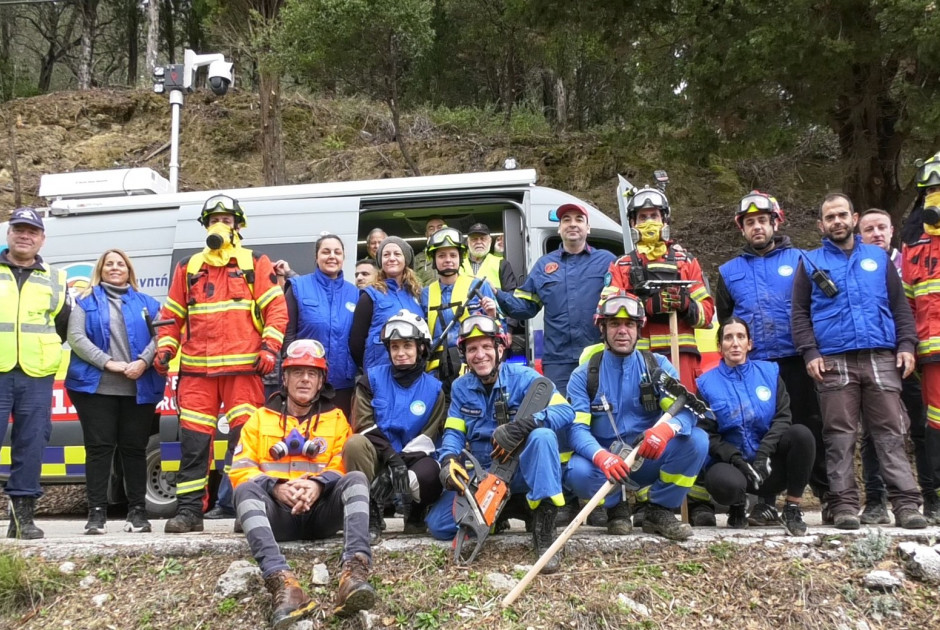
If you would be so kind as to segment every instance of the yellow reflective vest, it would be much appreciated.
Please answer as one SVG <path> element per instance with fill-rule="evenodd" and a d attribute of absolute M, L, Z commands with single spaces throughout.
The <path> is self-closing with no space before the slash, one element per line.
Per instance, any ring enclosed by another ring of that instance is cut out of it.
<path fill-rule="evenodd" d="M 478 271 L 474 273 L 472 264 L 468 255 L 462 264 L 460 274 L 482 279 L 487 279 L 494 290 L 501 289 L 500 274 L 500 264 L 503 259 L 491 253 L 486 255 L 479 267 Z"/>
<path fill-rule="evenodd" d="M 33 270 L 19 290 L 16 278 L 9 266 L 0 264 L 0 372 L 8 372 L 18 365 L 29 376 L 42 377 L 54 374 L 58 369 L 62 355 L 62 342 L 55 329 L 55 318 L 64 306 L 67 295 L 66 273 L 43 263 L 42 270 Z"/>

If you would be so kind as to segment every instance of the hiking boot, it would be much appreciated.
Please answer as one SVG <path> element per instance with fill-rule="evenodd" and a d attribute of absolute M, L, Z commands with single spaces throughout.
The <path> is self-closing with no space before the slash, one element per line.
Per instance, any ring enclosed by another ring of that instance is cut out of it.
<path fill-rule="evenodd" d="M 782 519 L 784 527 L 789 535 L 796 536 L 801 536 L 806 533 L 807 527 L 802 518 L 803 514 L 798 504 L 787 502 L 784 507 L 782 515 Z"/>
<path fill-rule="evenodd" d="M 218 503 L 214 507 L 203 515 L 203 519 L 216 520 L 234 518 L 236 514 L 234 509 L 221 507 Z"/>
<path fill-rule="evenodd" d="M 341 617 L 346 617 L 354 614 L 361 610 L 368 610 L 374 605 L 376 596 L 374 589 L 368 581 L 371 569 L 371 560 L 363 552 L 357 552 L 354 556 L 343 562 L 338 588 L 335 600 L 334 615 Z"/>
<path fill-rule="evenodd" d="M 89 535 L 100 535 L 106 533 L 106 508 L 100 507 L 95 508 L 89 508 L 88 516 L 88 520 L 84 528 L 84 534 Z"/>
<path fill-rule="evenodd" d="M 922 529 L 928 526 L 927 519 L 914 508 L 904 508 L 895 513 L 895 522 L 896 526 L 906 529 Z"/>
<path fill-rule="evenodd" d="M 622 501 L 611 508 L 606 509 L 607 532 L 611 535 L 627 535 L 632 532 L 633 526 L 630 518 L 631 512 L 629 504 L 625 501 Z"/>
<path fill-rule="evenodd" d="M 834 525 L 834 517 L 831 509 L 828 503 L 821 503 L 821 523 L 824 525 Z"/>
<path fill-rule="evenodd" d="M 375 501 L 370 500 L 369 507 L 369 537 L 370 545 L 375 545 L 379 543 L 382 537 L 382 532 L 386 527 L 382 511 Z"/>
<path fill-rule="evenodd" d="M 148 533 L 152 531 L 151 523 L 147 520 L 145 508 L 137 507 L 129 510 L 124 527 L 124 532 L 135 533 Z"/>
<path fill-rule="evenodd" d="M 556 537 L 556 520 L 558 509 L 549 499 L 543 499 L 533 513 L 533 547 L 536 559 L 540 558 L 549 548 L 553 543 Z M 558 552 L 546 564 L 539 573 L 546 575 L 556 573 L 560 568 L 560 558 Z"/>
<path fill-rule="evenodd" d="M 32 540 L 35 539 L 42 539 L 44 536 L 44 532 L 36 526 L 33 520 L 36 500 L 34 497 L 27 497 L 17 496 L 9 498 L 8 508 L 9 516 L 9 525 L 7 535 L 8 538 L 15 538 Z"/>
<path fill-rule="evenodd" d="M 595 527 L 607 527 L 609 524 L 609 511 L 599 505 L 593 510 L 589 514 L 585 520 L 587 525 Z M 630 515 L 628 503 L 622 500 L 620 504 L 627 504 L 628 508 L 626 515 L 627 519 L 629 520 Z"/>
<path fill-rule="evenodd" d="M 681 541 L 692 537 L 692 529 L 690 525 L 679 521 L 670 509 L 650 502 L 646 508 L 642 526 L 643 532 L 661 535 L 667 539 Z"/>
<path fill-rule="evenodd" d="M 776 526 L 781 524 L 780 516 L 774 505 L 759 500 L 752 508 L 748 516 L 748 522 L 750 526 L 757 527 L 761 527 Z"/>
<path fill-rule="evenodd" d="M 744 529 L 748 527 L 748 519 L 746 511 L 746 503 L 742 503 L 735 505 L 729 506 L 728 513 L 727 524 L 728 528 L 737 529 Z"/>
<path fill-rule="evenodd" d="M 203 520 L 201 515 L 189 510 L 184 509 L 179 511 L 177 515 L 168 520 L 165 525 L 164 533 L 179 533 L 200 532 L 204 530 Z"/>
<path fill-rule="evenodd" d="M 689 523 L 695 527 L 715 527 L 717 523 L 716 521 L 715 510 L 713 506 L 710 502 L 702 501 L 688 501 Z"/>
<path fill-rule="evenodd" d="M 929 524 L 940 524 L 940 497 L 934 492 L 929 492 L 924 498 L 923 513 Z"/>
<path fill-rule="evenodd" d="M 637 502 L 633 505 L 632 510 L 633 517 L 632 517 L 634 529 L 642 528 L 645 516 L 646 508 L 648 505 L 648 501 L 641 502 Z"/>
<path fill-rule="evenodd" d="M 427 533 L 427 526 L 424 519 L 426 511 L 423 506 L 413 503 L 411 503 L 408 508 L 403 527 L 403 533 L 407 535 L 422 535 Z"/>
<path fill-rule="evenodd" d="M 556 526 L 561 527 L 566 527 L 578 514 L 581 508 L 579 500 L 577 496 L 569 495 L 565 492 L 565 505 L 558 509 L 556 521 Z M 595 515 L 593 511 L 587 520 L 587 524 L 593 526 L 601 526 L 591 522 L 591 518 Z"/>
<path fill-rule="evenodd" d="M 867 501 L 859 519 L 861 524 L 871 525 L 882 524 L 889 524 L 891 523 L 884 497 L 883 496 L 880 500 L 876 499 L 872 501 Z"/>
<path fill-rule="evenodd" d="M 833 524 L 835 528 L 843 530 L 858 530 L 860 527 L 860 521 L 857 515 L 851 511 L 841 511 L 833 515 Z"/>
<path fill-rule="evenodd" d="M 239 534 L 244 533 L 243 527 L 239 518 L 236 517 L 234 523 L 233 529 L 233 533 Z"/>
<path fill-rule="evenodd" d="M 288 570 L 283 570 L 275 573 L 265 579 L 265 586 L 272 596 L 272 608 L 271 621 L 272 627 L 276 630 L 286 629 L 300 619 L 300 611 L 304 611 L 310 605 L 311 601 L 301 587 L 297 578 L 293 572 Z"/>

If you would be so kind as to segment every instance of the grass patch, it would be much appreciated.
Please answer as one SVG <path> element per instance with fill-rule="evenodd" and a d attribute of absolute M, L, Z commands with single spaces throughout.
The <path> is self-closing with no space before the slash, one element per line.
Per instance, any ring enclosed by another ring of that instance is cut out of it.
<path fill-rule="evenodd" d="M 42 606 L 44 602 L 62 590 L 67 584 L 65 577 L 55 568 L 48 565 L 42 560 L 34 558 L 26 559 L 14 551 L 2 550 L 0 554 L 0 617 L 5 617 Z"/>
<path fill-rule="evenodd" d="M 873 529 L 869 529 L 865 536 L 858 539 L 849 546 L 848 550 L 848 554 L 854 564 L 861 568 L 869 568 L 874 566 L 884 559 L 893 542 L 891 536 L 887 535 L 881 528 Z"/>

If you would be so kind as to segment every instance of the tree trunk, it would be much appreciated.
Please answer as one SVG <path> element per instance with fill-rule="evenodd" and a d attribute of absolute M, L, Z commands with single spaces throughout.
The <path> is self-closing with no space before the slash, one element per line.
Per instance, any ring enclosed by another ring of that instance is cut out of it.
<path fill-rule="evenodd" d="M 261 123 L 262 127 L 261 140 L 263 174 L 265 185 L 272 186 L 286 183 L 286 171 L 282 137 L 280 96 L 281 92 L 281 76 L 279 72 L 270 70 L 262 70 L 260 77 L 260 89 Z"/>
<path fill-rule="evenodd" d="M 13 8 L 0 5 L 0 68 L 6 68 L 10 60 L 11 42 L 13 31 Z"/>
<path fill-rule="evenodd" d="M 174 17 L 174 9 L 172 0 L 167 0 L 163 2 L 163 9 L 161 12 L 162 28 L 166 43 L 167 58 L 170 65 L 176 62 L 175 52 L 176 42 L 175 36 Z"/>
<path fill-rule="evenodd" d="M 138 82 L 139 32 L 140 24 L 140 12 L 138 8 L 137 0 L 125 0 L 125 19 L 127 42 L 127 63 L 126 84 L 129 86 L 135 86 Z"/>
<path fill-rule="evenodd" d="M 50 41 L 48 50 L 40 60 L 40 68 L 37 88 L 40 93 L 48 93 L 50 89 L 54 66 L 57 60 L 55 52 L 56 44 Z"/>
<path fill-rule="evenodd" d="M 17 154 L 16 147 L 16 125 L 15 121 L 10 121 L 8 128 L 8 136 L 11 174 L 14 196 L 14 208 L 22 206 L 22 195 L 20 177 L 18 170 Z"/>
<path fill-rule="evenodd" d="M 421 172 L 411 155 L 404 137 L 400 122 L 400 112 L 397 103 L 394 99 L 389 99 L 386 103 L 389 108 L 391 114 L 395 138 L 403 157 L 406 163 L 414 176 L 421 176 Z"/>
<path fill-rule="evenodd" d="M 567 107 L 567 91 L 562 77 L 559 75 L 556 79 L 554 88 L 554 95 L 556 118 L 556 127 L 563 130 L 567 127 L 568 114 Z"/>
<path fill-rule="evenodd" d="M 82 15 L 81 51 L 78 72 L 78 90 L 87 90 L 91 88 L 92 82 L 92 74 L 93 52 L 97 26 L 97 0 L 83 0 L 80 8 Z"/>
<path fill-rule="evenodd" d="M 144 73 L 141 77 L 140 81 L 142 85 L 146 85 L 150 78 L 150 74 L 157 65 L 160 27 L 160 8 L 161 0 L 149 0 L 147 11 L 147 32 L 146 55 Z"/>

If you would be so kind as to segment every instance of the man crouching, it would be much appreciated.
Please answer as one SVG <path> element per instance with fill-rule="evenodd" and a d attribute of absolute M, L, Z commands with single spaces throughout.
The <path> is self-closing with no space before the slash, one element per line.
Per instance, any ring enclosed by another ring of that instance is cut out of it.
<path fill-rule="evenodd" d="M 244 426 L 233 460 L 230 477 L 234 487 L 236 511 L 251 550 L 273 599 L 272 625 L 276 629 L 286 628 L 313 610 L 315 605 L 303 590 L 278 546 L 278 541 L 323 539 L 341 530 L 345 533 L 341 575 L 333 613 L 341 617 L 372 607 L 376 594 L 368 581 L 371 565 L 368 525 L 369 488 L 365 475 L 360 472 L 344 473 L 341 452 L 351 431 L 343 412 L 332 404 L 332 387 L 326 383 L 327 365 L 323 346 L 316 340 L 296 340 L 289 346 L 283 361 L 284 388 L 253 413 Z"/>

